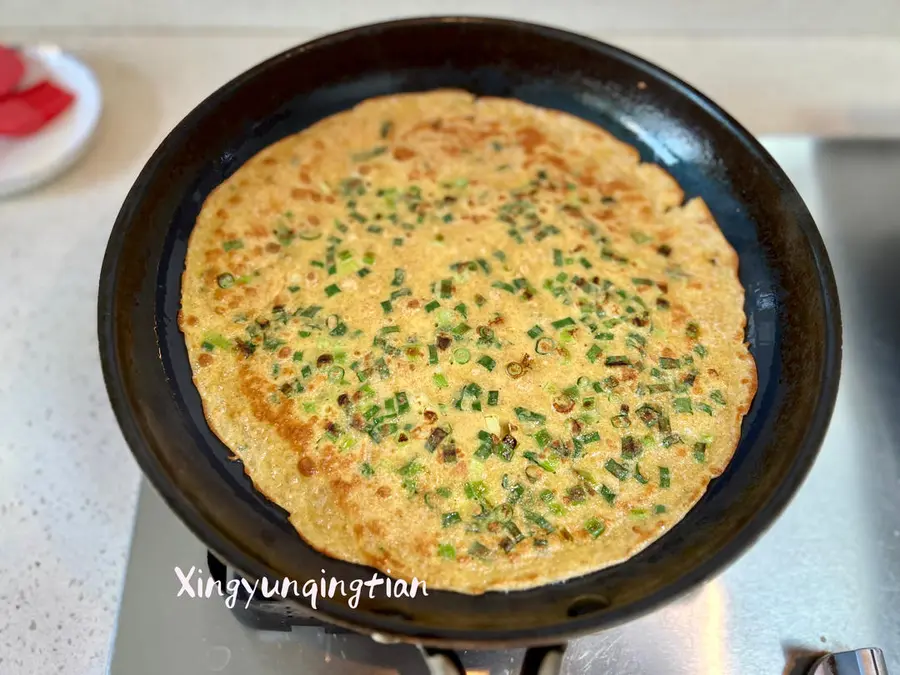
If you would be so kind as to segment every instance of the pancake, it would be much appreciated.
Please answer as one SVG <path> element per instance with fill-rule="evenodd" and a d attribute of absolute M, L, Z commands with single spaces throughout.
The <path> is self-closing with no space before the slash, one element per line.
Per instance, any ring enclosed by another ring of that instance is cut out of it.
<path fill-rule="evenodd" d="M 188 245 L 179 318 L 205 415 L 212 430 L 242 463 L 257 489 L 288 512 L 303 540 L 328 556 L 374 567 L 393 576 L 467 594 L 535 587 L 595 571 L 626 560 L 668 531 L 703 495 L 710 480 L 724 471 L 739 441 L 741 424 L 756 391 L 756 367 L 745 343 L 744 291 L 737 277 L 738 259 L 701 199 L 688 200 L 673 178 L 601 128 L 576 117 L 515 101 L 446 90 L 370 99 L 262 150 L 209 195 L 198 217 Z"/>

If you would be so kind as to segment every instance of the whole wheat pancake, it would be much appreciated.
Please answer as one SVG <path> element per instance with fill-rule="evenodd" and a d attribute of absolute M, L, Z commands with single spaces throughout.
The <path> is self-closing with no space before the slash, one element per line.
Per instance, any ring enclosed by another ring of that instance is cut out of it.
<path fill-rule="evenodd" d="M 511 100 L 479 98 L 457 90 L 371 99 L 264 149 L 215 190 L 204 204 L 188 245 L 180 321 L 208 424 L 241 461 L 259 491 L 289 512 L 292 524 L 310 545 L 335 558 L 371 565 L 396 577 L 422 579 L 431 587 L 471 593 L 532 587 L 594 571 L 627 559 L 667 532 L 695 503 L 730 460 L 756 387 L 755 365 L 744 342 L 743 289 L 737 278 L 738 260 L 701 199 L 686 202 L 676 182 L 657 166 L 641 163 L 636 150 L 582 119 Z"/>

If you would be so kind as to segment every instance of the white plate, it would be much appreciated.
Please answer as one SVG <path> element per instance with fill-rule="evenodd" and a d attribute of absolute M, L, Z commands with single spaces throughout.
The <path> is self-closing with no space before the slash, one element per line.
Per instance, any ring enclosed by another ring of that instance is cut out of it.
<path fill-rule="evenodd" d="M 31 189 L 49 180 L 68 168 L 79 158 L 97 127 L 102 108 L 102 97 L 99 85 L 92 71 L 75 57 L 52 45 L 24 47 L 21 52 L 26 61 L 25 85 L 44 77 L 72 93 L 76 97 L 71 106 L 34 135 L 23 138 L 0 138 L 0 197 Z"/>

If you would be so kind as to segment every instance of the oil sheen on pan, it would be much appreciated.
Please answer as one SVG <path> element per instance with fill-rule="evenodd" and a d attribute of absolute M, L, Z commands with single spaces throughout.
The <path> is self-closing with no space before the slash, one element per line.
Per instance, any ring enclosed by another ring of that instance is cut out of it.
<path fill-rule="evenodd" d="M 514 101 L 447 90 L 371 99 L 262 150 L 208 196 L 189 241 L 179 319 L 209 426 L 242 462 L 258 490 L 285 509 L 301 537 L 320 552 L 442 589 L 468 593 L 529 588 L 584 574 L 624 561 L 664 534 L 697 502 L 734 453 L 756 385 L 756 367 L 744 341 L 744 291 L 737 277 L 738 259 L 700 198 L 683 203 L 683 192 L 669 175 L 597 126 L 575 117 Z"/>

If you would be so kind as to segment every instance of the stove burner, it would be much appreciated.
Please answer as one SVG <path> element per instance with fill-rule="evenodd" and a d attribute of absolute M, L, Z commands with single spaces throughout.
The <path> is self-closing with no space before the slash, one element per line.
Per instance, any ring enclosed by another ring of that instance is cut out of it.
<path fill-rule="evenodd" d="M 330 634 L 355 634 L 351 631 L 325 622 L 303 612 L 300 606 L 285 599 L 271 599 L 256 596 L 250 597 L 242 584 L 238 591 L 232 613 L 241 624 L 251 629 L 263 631 L 289 632 L 295 627 L 312 627 Z M 814 663 L 806 675 L 888 675 L 882 650 L 871 648 L 825 655 Z M 519 675 L 557 675 L 561 670 L 565 645 L 528 649 Z M 466 670 L 456 653 L 449 650 L 425 648 L 420 648 L 431 675 L 466 675 Z M 237 572 L 230 568 L 211 552 L 207 550 L 207 563 L 210 575 L 224 587 L 230 579 L 243 579 Z"/>
<path fill-rule="evenodd" d="M 345 634 L 353 632 L 322 621 L 305 613 L 302 607 L 285 599 L 267 598 L 255 595 L 251 598 L 242 584 L 238 590 L 235 604 L 231 611 L 237 620 L 243 625 L 252 629 L 263 631 L 290 632 L 293 627 L 314 627 L 330 634 Z M 211 552 L 207 550 L 207 563 L 210 575 L 224 587 L 229 580 L 243 578 L 237 572 L 229 567 Z"/>

